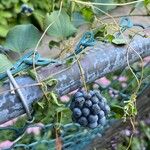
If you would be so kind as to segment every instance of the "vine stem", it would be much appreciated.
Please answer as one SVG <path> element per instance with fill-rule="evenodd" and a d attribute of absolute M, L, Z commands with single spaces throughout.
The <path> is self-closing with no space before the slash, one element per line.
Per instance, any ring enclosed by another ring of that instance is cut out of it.
<path fill-rule="evenodd" d="M 91 6 L 89 7 L 94 8 L 100 11 L 104 14 L 111 18 L 119 29 L 120 32 L 128 47 L 127 48 L 127 64 L 131 72 L 135 78 L 138 84 L 138 86 L 132 95 L 134 94 L 137 95 L 137 93 L 140 88 L 142 82 L 143 76 L 143 60 L 139 54 L 130 46 L 124 35 L 115 19 L 112 17 L 114 16 L 112 16 L 99 8 L 95 6 L 92 5 L 101 5 L 100 3 L 96 3 L 82 2 L 77 0 L 73 0 L 73 1 L 84 5 Z M 140 81 L 137 77 L 134 72 L 129 63 L 129 51 L 132 50 L 133 50 L 139 57 L 141 61 L 142 65 L 141 70 L 142 70 L 140 79 Z M 128 150 L 130 148 L 133 136 L 133 133 L 130 138 L 130 140 L 126 150 Z M 130 116 L 130 121 L 132 125 L 133 130 L 135 130 L 135 127 L 133 122 Z M 133 2 L 128 2 L 130 3 L 125 3 L 118 6 L 120 6 L 127 5 L 133 3 Z M 136 107 L 136 98 L 135 101 L 133 103 L 134 107 Z M 136 3 L 141 1 L 134 1 L 135 4 Z"/>
<path fill-rule="evenodd" d="M 130 46 L 125 37 L 122 31 L 121 31 L 119 26 L 115 19 L 113 18 L 114 17 L 104 11 L 95 6 L 91 5 L 90 6 L 100 11 L 111 18 L 112 18 L 117 27 L 118 27 L 121 34 L 125 41 L 128 46 L 127 51 L 127 64 L 131 72 L 135 78 L 138 84 L 138 86 L 135 91 L 134 94 L 138 94 L 137 93 L 141 85 L 143 77 L 143 65 L 144 67 L 143 63 L 144 64 L 143 60 L 140 55 L 135 51 L 137 50 L 135 50 Z M 137 54 L 140 59 L 142 64 L 141 67 L 142 67 L 141 70 L 141 76 L 140 80 L 138 79 L 134 72 L 129 63 L 129 58 L 128 60 L 129 55 L 129 51 L 132 50 Z"/>
<path fill-rule="evenodd" d="M 77 55 L 75 53 L 74 51 L 74 53 L 77 63 L 78 64 L 81 76 L 81 79 L 83 83 L 84 89 L 85 87 L 86 93 L 88 91 L 87 88 L 84 74 L 84 70 L 78 58 L 77 59 Z M 80 57 L 80 56 L 79 55 L 79 57 Z"/>
<path fill-rule="evenodd" d="M 131 17 L 147 17 L 149 15 L 145 14 L 146 15 L 138 14 L 132 14 L 128 15 L 124 15 L 112 16 L 114 18 L 126 17 L 130 16 Z M 109 17 L 105 17 L 100 20 L 106 20 L 111 18 Z"/>
<path fill-rule="evenodd" d="M 71 0 L 69 1 L 75 2 L 81 4 L 88 5 L 92 5 L 105 6 L 122 6 L 134 4 L 141 2 L 144 2 L 144 0 L 139 0 L 131 2 L 121 3 L 99 3 L 89 2 L 85 2 L 78 0 Z"/>
<path fill-rule="evenodd" d="M 53 22 L 49 24 L 47 28 L 45 29 L 42 35 L 36 45 L 35 50 L 36 52 L 37 50 L 37 49 L 40 43 L 48 30 L 57 20 L 59 18 L 62 8 L 62 2 L 64 1 L 61 1 L 60 8 L 57 16 Z"/>
<path fill-rule="evenodd" d="M 112 16 L 100 9 L 94 6 L 96 8 L 105 14 L 113 19 L 115 24 L 119 27 L 120 32 L 123 38 L 126 42 L 127 46 L 128 44 L 127 53 L 127 57 L 126 55 L 127 59 L 127 64 L 131 72 L 135 78 L 138 84 L 138 86 L 134 92 L 133 94 L 137 95 L 137 93 L 140 88 L 142 82 L 143 76 L 143 65 L 144 67 L 143 62 L 143 60 L 140 55 L 135 51 L 137 50 L 135 50 L 130 46 L 125 37 L 122 31 L 121 31 L 119 26 L 115 19 L 112 17 L 114 16 Z M 134 72 L 129 63 L 129 57 L 128 59 L 129 55 L 129 51 L 132 50 L 138 55 L 140 59 L 142 64 L 141 67 L 142 65 L 141 71 L 141 75 L 140 80 L 138 79 Z M 133 137 L 134 134 L 132 133 L 131 137 L 130 135 L 129 143 L 126 149 L 127 150 L 130 148 Z M 130 118 L 130 123 L 131 121 L 133 132 L 135 129 L 134 123 L 131 117 Z M 136 107 L 136 101 L 133 102 L 135 107 Z"/>
<path fill-rule="evenodd" d="M 33 68 L 35 76 L 35 78 L 39 84 L 40 82 L 39 77 L 36 70 L 35 61 L 35 55 L 37 51 L 37 49 L 40 43 L 48 30 L 57 20 L 59 17 L 62 9 L 63 1 L 64 0 L 62 0 L 60 4 L 60 8 L 57 16 L 53 22 L 48 25 L 48 26 L 43 33 L 36 45 L 35 50 L 34 48 L 33 59 Z M 47 93 L 43 90 L 45 89 L 41 88 L 43 92 L 46 99 L 48 100 Z M 42 85 L 43 88 L 43 83 L 41 83 Z"/>
<path fill-rule="evenodd" d="M 48 26 L 43 33 L 36 45 L 35 50 L 34 48 L 33 61 L 33 67 L 35 74 L 36 80 L 39 82 L 38 76 L 36 71 L 35 62 L 35 55 L 37 51 L 37 49 L 40 43 L 48 30 L 57 20 L 59 17 L 62 9 L 63 1 L 64 0 L 62 0 L 60 4 L 60 8 L 57 16 L 53 22 L 48 25 Z"/>

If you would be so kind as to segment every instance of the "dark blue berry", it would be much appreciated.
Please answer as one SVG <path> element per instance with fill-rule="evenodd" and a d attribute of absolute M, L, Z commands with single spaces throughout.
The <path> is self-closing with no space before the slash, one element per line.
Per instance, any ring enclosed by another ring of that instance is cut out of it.
<path fill-rule="evenodd" d="M 106 117 L 104 115 L 104 117 L 98 120 L 98 123 L 102 125 L 103 127 L 106 123 Z"/>
<path fill-rule="evenodd" d="M 94 92 L 96 96 L 101 95 L 99 91 L 98 90 L 94 90 Z"/>
<path fill-rule="evenodd" d="M 95 96 L 94 95 L 91 99 L 92 103 L 94 104 L 98 104 L 99 103 L 99 99 Z"/>
<path fill-rule="evenodd" d="M 105 106 L 104 110 L 105 114 L 108 114 L 110 112 L 110 108 L 106 103 Z"/>
<path fill-rule="evenodd" d="M 102 101 L 98 103 L 99 107 L 103 110 L 104 110 L 105 105 L 106 104 Z"/>
<path fill-rule="evenodd" d="M 89 123 L 93 123 L 98 121 L 98 116 L 96 115 L 89 115 L 88 120 Z"/>
<path fill-rule="evenodd" d="M 21 10 L 25 10 L 28 9 L 28 5 L 26 4 L 22 4 L 21 6 Z"/>
<path fill-rule="evenodd" d="M 89 92 L 86 97 L 86 99 L 91 99 L 92 96 Z"/>
<path fill-rule="evenodd" d="M 91 90 L 89 93 L 92 95 L 90 96 L 94 96 L 95 94 L 95 92 Z"/>
<path fill-rule="evenodd" d="M 75 106 L 80 107 L 80 109 L 83 105 L 85 101 L 84 97 L 80 97 L 76 98 L 74 102 L 75 102 Z"/>
<path fill-rule="evenodd" d="M 33 11 L 33 9 L 29 7 L 28 10 L 29 13 L 32 13 Z"/>
<path fill-rule="evenodd" d="M 103 118 L 105 115 L 104 111 L 102 110 L 100 110 L 100 112 L 98 114 L 99 119 Z"/>
<path fill-rule="evenodd" d="M 95 94 L 99 100 L 100 101 L 102 101 L 103 97 L 100 93 L 99 91 L 95 90 Z"/>
<path fill-rule="evenodd" d="M 99 125 L 97 124 L 99 123 L 96 122 L 88 124 L 88 127 L 93 129 L 94 128 L 95 128 Z"/>
<path fill-rule="evenodd" d="M 83 96 L 85 99 L 88 99 L 92 96 L 90 95 L 85 91 L 82 90 Z"/>
<path fill-rule="evenodd" d="M 33 11 L 33 9 L 26 4 L 22 4 L 21 7 L 21 12 L 26 14 L 27 13 L 32 13 Z"/>
<path fill-rule="evenodd" d="M 99 124 L 102 126 L 104 126 L 106 123 L 106 118 L 109 112 L 110 112 L 110 108 L 107 103 L 106 99 L 101 95 L 99 91 L 90 91 L 89 93 L 85 92 L 87 91 L 81 90 L 77 92 L 76 93 L 73 98 L 73 100 L 70 105 L 70 107 L 73 112 L 72 117 L 73 121 L 78 123 L 82 126 L 85 126 L 90 128 L 94 128 L 98 126 Z"/>
<path fill-rule="evenodd" d="M 93 105 L 92 104 L 91 100 L 86 100 L 84 104 L 85 106 L 85 107 L 89 108 Z"/>
<path fill-rule="evenodd" d="M 79 118 L 82 114 L 81 110 L 78 108 L 74 108 L 73 111 L 73 115 L 75 118 Z"/>
<path fill-rule="evenodd" d="M 87 119 L 85 117 L 81 117 L 78 119 L 78 123 L 83 126 L 86 126 L 88 123 Z"/>
<path fill-rule="evenodd" d="M 74 96 L 76 97 L 74 98 L 82 97 L 84 95 L 80 92 L 76 92 Z"/>
<path fill-rule="evenodd" d="M 83 108 L 82 111 L 83 116 L 87 117 L 90 113 L 90 110 L 87 108 Z"/>
<path fill-rule="evenodd" d="M 103 97 L 102 100 L 104 103 L 107 103 L 107 101 L 105 97 Z"/>
<path fill-rule="evenodd" d="M 98 104 L 93 104 L 92 108 L 91 109 L 93 114 L 96 115 L 100 112 L 101 109 L 100 108 Z"/>

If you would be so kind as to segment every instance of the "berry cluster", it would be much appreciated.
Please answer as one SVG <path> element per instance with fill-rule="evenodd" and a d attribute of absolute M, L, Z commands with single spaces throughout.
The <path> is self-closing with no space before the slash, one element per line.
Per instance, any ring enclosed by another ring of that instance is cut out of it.
<path fill-rule="evenodd" d="M 21 12 L 25 14 L 31 14 L 33 12 L 33 8 L 29 7 L 27 4 L 23 4 L 21 7 Z"/>
<path fill-rule="evenodd" d="M 109 112 L 110 112 L 110 108 L 107 103 L 105 98 L 101 95 L 99 91 L 91 91 L 88 93 L 82 90 L 77 92 L 76 92 L 70 105 L 70 109 L 72 110 L 72 117 L 73 121 L 78 123 L 82 126 L 92 128 L 98 127 L 96 126 L 100 125 L 104 126 L 106 122 L 106 118 Z"/>

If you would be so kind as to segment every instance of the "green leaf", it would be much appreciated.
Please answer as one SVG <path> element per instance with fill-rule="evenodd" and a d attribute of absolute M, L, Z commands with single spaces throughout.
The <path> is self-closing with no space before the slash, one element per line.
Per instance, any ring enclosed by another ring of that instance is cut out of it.
<path fill-rule="evenodd" d="M 39 25 L 41 29 L 43 29 L 44 15 L 46 14 L 42 13 L 43 12 L 39 10 L 35 10 L 33 13 L 34 18 L 35 18 Z"/>
<path fill-rule="evenodd" d="M 118 105 L 112 105 L 111 107 L 111 111 L 115 112 L 117 115 L 117 116 L 121 118 L 122 116 L 123 118 L 124 112 L 124 108 Z"/>
<path fill-rule="evenodd" d="M 117 45 L 125 45 L 126 43 L 125 39 L 121 38 L 115 38 L 112 40 L 112 44 L 113 43 Z"/>
<path fill-rule="evenodd" d="M 74 12 L 71 17 L 71 20 L 75 27 L 78 27 L 84 24 L 88 23 L 87 20 L 86 22 L 82 15 L 78 12 Z"/>
<path fill-rule="evenodd" d="M 145 0 L 144 3 L 146 7 L 149 3 L 150 5 L 150 0 Z"/>
<path fill-rule="evenodd" d="M 11 18 L 13 16 L 11 12 L 7 11 L 0 11 L 0 16 L 3 16 L 5 18 Z"/>
<path fill-rule="evenodd" d="M 59 14 L 59 18 L 58 15 L 59 11 L 55 11 L 50 14 L 52 15 L 47 14 L 45 21 L 45 29 L 47 28 L 49 24 L 53 23 L 51 27 L 48 29 L 47 34 L 53 36 L 54 36 L 61 39 L 65 38 L 70 36 L 76 32 L 76 29 L 71 22 L 68 15 L 65 11 L 61 11 L 60 16 Z"/>
<path fill-rule="evenodd" d="M 0 73 L 2 73 L 6 71 L 6 70 L 11 68 L 12 66 L 12 64 L 8 59 L 6 55 L 0 54 Z"/>
<path fill-rule="evenodd" d="M 40 38 L 41 35 L 36 27 L 31 24 L 27 24 L 25 25 L 18 25 L 12 28 L 8 33 L 6 37 L 6 40 L 5 47 L 11 49 L 11 50 L 19 53 L 23 53 L 26 50 L 31 49 L 35 47 L 37 43 Z"/>
<path fill-rule="evenodd" d="M 103 25 L 101 26 L 94 31 L 94 38 L 97 39 L 101 40 L 104 39 L 104 38 L 107 33 L 106 25 Z"/>
<path fill-rule="evenodd" d="M 72 120 L 71 118 L 73 117 L 71 117 L 72 113 L 70 109 L 68 108 L 64 109 L 66 108 L 62 109 L 61 113 L 62 111 L 62 115 L 61 124 L 67 124 L 73 121 Z"/>
<path fill-rule="evenodd" d="M 94 18 L 94 14 L 91 8 L 86 8 L 88 7 L 84 8 L 81 10 L 81 12 L 82 14 L 86 21 L 87 20 L 88 22 L 92 22 Z"/>
<path fill-rule="evenodd" d="M 111 44 L 112 41 L 115 37 L 113 35 L 109 34 L 107 35 L 106 35 L 105 39 L 107 39 Z"/>
<path fill-rule="evenodd" d="M 57 113 L 60 112 L 65 111 L 69 109 L 70 110 L 68 107 L 66 107 L 62 106 L 64 107 L 59 107 L 56 109 Z"/>
<path fill-rule="evenodd" d="M 65 63 L 68 67 L 69 66 L 73 63 L 74 58 L 72 57 L 68 59 L 67 59 Z"/>
<path fill-rule="evenodd" d="M 0 28 L 0 37 L 6 37 L 7 33 L 8 33 L 8 29 L 1 25 Z"/>

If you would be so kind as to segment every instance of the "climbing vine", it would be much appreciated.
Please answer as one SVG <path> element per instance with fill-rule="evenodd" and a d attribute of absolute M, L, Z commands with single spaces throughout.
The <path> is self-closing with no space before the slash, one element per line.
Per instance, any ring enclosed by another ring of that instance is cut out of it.
<path fill-rule="evenodd" d="M 130 41 L 125 38 L 124 33 L 129 30 L 130 34 L 129 37 L 132 41 L 132 38 L 139 33 L 132 33 L 132 29 L 136 26 L 141 28 L 142 32 L 146 27 L 140 24 L 134 24 L 132 20 L 126 16 L 119 17 L 119 22 L 115 20 L 115 18 L 108 13 L 118 6 L 134 5 L 131 9 L 129 15 L 132 16 L 132 12 L 138 8 L 141 7 L 145 8 L 147 15 L 149 12 L 150 0 L 127 1 L 123 2 L 122 1 L 110 0 L 105 1 L 101 0 L 83 1 L 76 0 L 64 1 L 53 0 L 49 1 L 45 0 L 44 2 L 32 0 L 30 1 L 26 0 L 16 1 L 9 0 L 6 2 L 2 0 L 0 7 L 4 12 L 0 14 L 2 21 L 0 24 L 0 33 L 1 41 L 3 46 L 0 49 L 1 54 L 0 59 L 3 64 L 0 64 L 0 77 L 2 84 L 7 77 L 6 70 L 10 70 L 14 76 L 18 76 L 21 74 L 25 74 L 29 75 L 37 81 L 44 94 L 43 98 L 38 102 L 33 104 L 33 109 L 34 123 L 48 124 L 49 123 L 54 124 L 52 131 L 47 132 L 48 136 L 51 140 L 56 138 L 56 141 L 59 147 L 56 149 L 61 149 L 62 143 L 58 136 L 61 134 L 61 127 L 74 121 L 82 126 L 87 127 L 94 128 L 98 126 L 95 122 L 100 122 L 97 124 L 104 125 L 105 119 L 101 120 L 106 116 L 110 119 L 122 118 L 125 122 L 129 117 L 133 128 L 135 131 L 135 118 L 137 114 L 136 102 L 139 91 L 142 89 L 144 80 L 149 69 L 145 69 L 143 60 L 140 55 L 129 45 Z M 99 41 L 105 43 L 110 43 L 118 46 L 127 45 L 128 47 L 128 51 L 126 56 L 128 65 L 128 69 L 123 72 L 123 76 L 129 78 L 124 85 L 131 83 L 128 88 L 124 88 L 122 83 L 117 79 L 113 79 L 113 77 L 118 76 L 123 71 L 118 71 L 106 77 L 113 83 L 111 88 L 110 83 L 104 87 L 100 84 L 96 83 L 88 84 L 85 82 L 84 69 L 81 64 L 80 61 L 88 52 L 87 48 L 95 45 L 95 41 Z M 54 93 L 53 90 L 57 84 L 58 81 L 52 77 L 48 77 L 45 81 L 40 81 L 40 77 L 36 71 L 43 66 L 50 64 L 55 64 L 60 65 L 65 64 L 67 68 L 72 67 L 75 62 L 78 64 L 82 82 L 85 90 L 81 89 L 75 94 L 80 93 L 83 96 L 72 95 L 68 97 L 74 101 L 65 103 L 61 102 L 61 98 Z M 53 50 L 54 47 L 61 50 L 56 59 L 50 58 L 45 59 L 39 54 L 39 50 L 45 35 L 53 37 L 55 39 L 50 41 L 48 47 Z M 25 131 L 32 123 L 26 122 L 23 116 L 22 121 L 19 118 L 14 126 L 14 131 L 17 126 L 21 127 L 20 122 L 24 121 L 24 127 L 22 131 L 18 131 L 18 138 L 13 142 L 15 143 L 19 141 L 27 143 L 33 138 L 25 137 Z M 129 64 L 128 55 L 131 50 L 134 51 L 139 58 L 141 64 L 137 63 L 133 66 Z M 88 109 L 84 110 L 85 115 L 82 119 L 72 118 L 77 116 L 84 108 L 87 99 L 90 101 L 94 101 Z M 89 32 L 81 35 L 77 34 L 82 25 L 88 25 Z M 131 143 L 133 139 L 133 134 L 132 134 L 127 146 L 127 150 L 131 147 Z M 82 108 L 77 110 L 78 106 L 74 103 L 78 102 L 83 104 Z M 95 89 L 93 95 L 87 92 L 92 88 Z M 101 111 L 102 117 L 94 117 Z M 104 21 L 109 18 L 111 20 L 110 24 Z M 10 140 L 14 139 L 13 135 L 10 133 Z M 123 91 L 123 96 L 119 96 L 119 92 Z M 0 138 L 5 140 L 5 133 Z M 105 14 L 108 18 L 101 18 Z M 97 94 L 97 91 L 102 91 L 101 94 Z M 88 120 L 85 116 L 90 114 Z M 101 100 L 106 98 L 108 102 Z M 8 12 L 12 9 L 14 13 Z M 92 108 L 94 113 L 88 113 L 88 111 L 92 112 Z M 9 134 L 8 130 L 3 132 Z M 97 100 L 102 101 L 101 103 L 95 101 Z M 15 53 L 15 58 L 11 57 Z M 139 35 L 145 37 L 145 35 L 141 34 Z M 90 125 L 87 125 L 87 119 Z M 10 91 L 14 91 L 13 87 Z M 124 96 L 123 102 L 121 99 Z M 71 105 L 74 105 L 70 110 Z M 107 103 L 111 106 L 109 107 Z"/>

